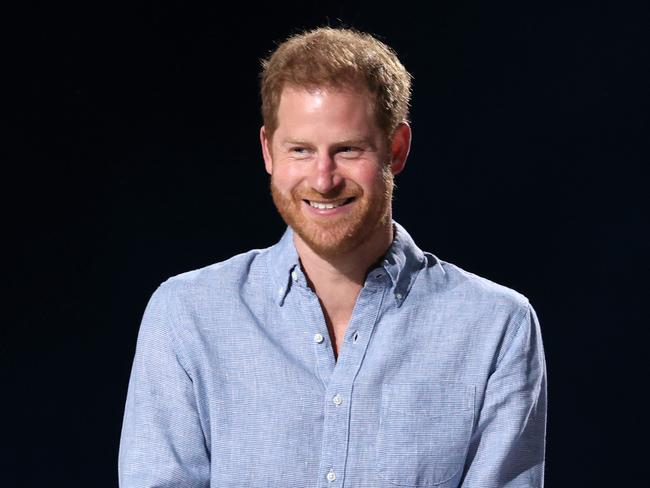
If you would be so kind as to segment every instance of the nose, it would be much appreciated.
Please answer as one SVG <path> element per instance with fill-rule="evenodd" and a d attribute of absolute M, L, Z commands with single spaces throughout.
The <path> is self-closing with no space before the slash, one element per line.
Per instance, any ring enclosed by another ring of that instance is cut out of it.
<path fill-rule="evenodd" d="M 309 184 L 314 190 L 322 194 L 326 194 L 331 192 L 341 185 L 343 179 L 338 172 L 337 164 L 330 154 L 319 154 L 310 175 Z"/>

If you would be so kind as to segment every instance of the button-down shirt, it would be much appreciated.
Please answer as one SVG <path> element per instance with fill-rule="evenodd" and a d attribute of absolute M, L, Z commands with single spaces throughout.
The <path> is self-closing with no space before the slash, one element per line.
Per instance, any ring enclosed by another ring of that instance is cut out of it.
<path fill-rule="evenodd" d="M 154 292 L 143 316 L 128 391 L 119 456 L 119 475 L 121 488 L 210 487 L 380 488 L 411 487 L 462 488 L 541 487 L 543 483 L 546 407 L 546 372 L 539 325 L 533 308 L 522 294 L 465 271 L 419 249 L 402 226 L 395 223 L 395 238 L 385 257 L 369 272 L 358 297 L 336 360 L 320 303 L 301 269 L 290 228 L 275 246 L 238 255 L 229 260 L 170 278 Z"/>

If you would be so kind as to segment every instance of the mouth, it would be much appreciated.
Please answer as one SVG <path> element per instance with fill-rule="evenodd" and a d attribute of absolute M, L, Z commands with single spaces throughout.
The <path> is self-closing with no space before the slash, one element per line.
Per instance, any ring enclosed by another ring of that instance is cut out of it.
<path fill-rule="evenodd" d="M 355 200 L 355 197 L 349 197 L 349 198 L 331 201 L 302 200 L 306 203 L 313 208 L 320 210 L 328 210 L 337 208 L 348 204 Z"/>

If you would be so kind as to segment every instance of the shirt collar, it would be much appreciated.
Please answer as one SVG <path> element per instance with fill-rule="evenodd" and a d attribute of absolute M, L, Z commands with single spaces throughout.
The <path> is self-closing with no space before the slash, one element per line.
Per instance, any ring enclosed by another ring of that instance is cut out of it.
<path fill-rule="evenodd" d="M 295 268 L 299 268 L 299 257 L 293 241 L 293 230 L 288 226 L 280 241 L 269 249 L 268 258 L 268 266 L 273 280 L 274 288 L 274 301 L 281 306 L 292 282 L 291 275 Z"/>
<path fill-rule="evenodd" d="M 401 306 L 408 294 L 420 270 L 426 266 L 427 262 L 425 255 L 416 245 L 406 230 L 394 220 L 394 238 L 392 244 L 379 264 L 386 272 L 390 278 L 391 287 L 397 306 Z M 274 283 L 275 302 L 279 305 L 283 305 L 285 298 L 297 276 L 303 277 L 299 264 L 299 257 L 293 241 L 293 230 L 288 226 L 280 241 L 269 249 L 268 258 L 268 264 Z"/>
<path fill-rule="evenodd" d="M 394 230 L 394 238 L 391 246 L 383 258 L 382 265 L 390 277 L 393 285 L 393 292 L 397 305 L 401 306 L 408 294 L 420 270 L 426 266 L 427 261 L 423 252 L 416 245 L 412 238 L 404 228 L 393 220 Z"/>

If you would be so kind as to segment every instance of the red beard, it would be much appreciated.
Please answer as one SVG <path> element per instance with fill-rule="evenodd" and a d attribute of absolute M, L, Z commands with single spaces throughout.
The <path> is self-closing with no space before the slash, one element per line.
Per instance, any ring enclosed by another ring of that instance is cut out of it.
<path fill-rule="evenodd" d="M 365 194 L 362 188 L 354 182 L 348 181 L 334 192 L 326 194 L 320 194 L 310 189 L 293 188 L 289 197 L 274 186 L 273 177 L 271 179 L 271 191 L 274 202 L 283 219 L 306 244 L 317 254 L 325 258 L 331 258 L 347 254 L 368 240 L 379 226 L 391 225 L 391 204 L 393 188 L 393 176 L 387 165 L 385 170 L 380 173 L 371 193 Z M 309 216 L 304 207 L 304 200 L 327 201 L 340 200 L 354 196 L 351 211 L 339 216 L 330 216 L 321 218 Z"/>

